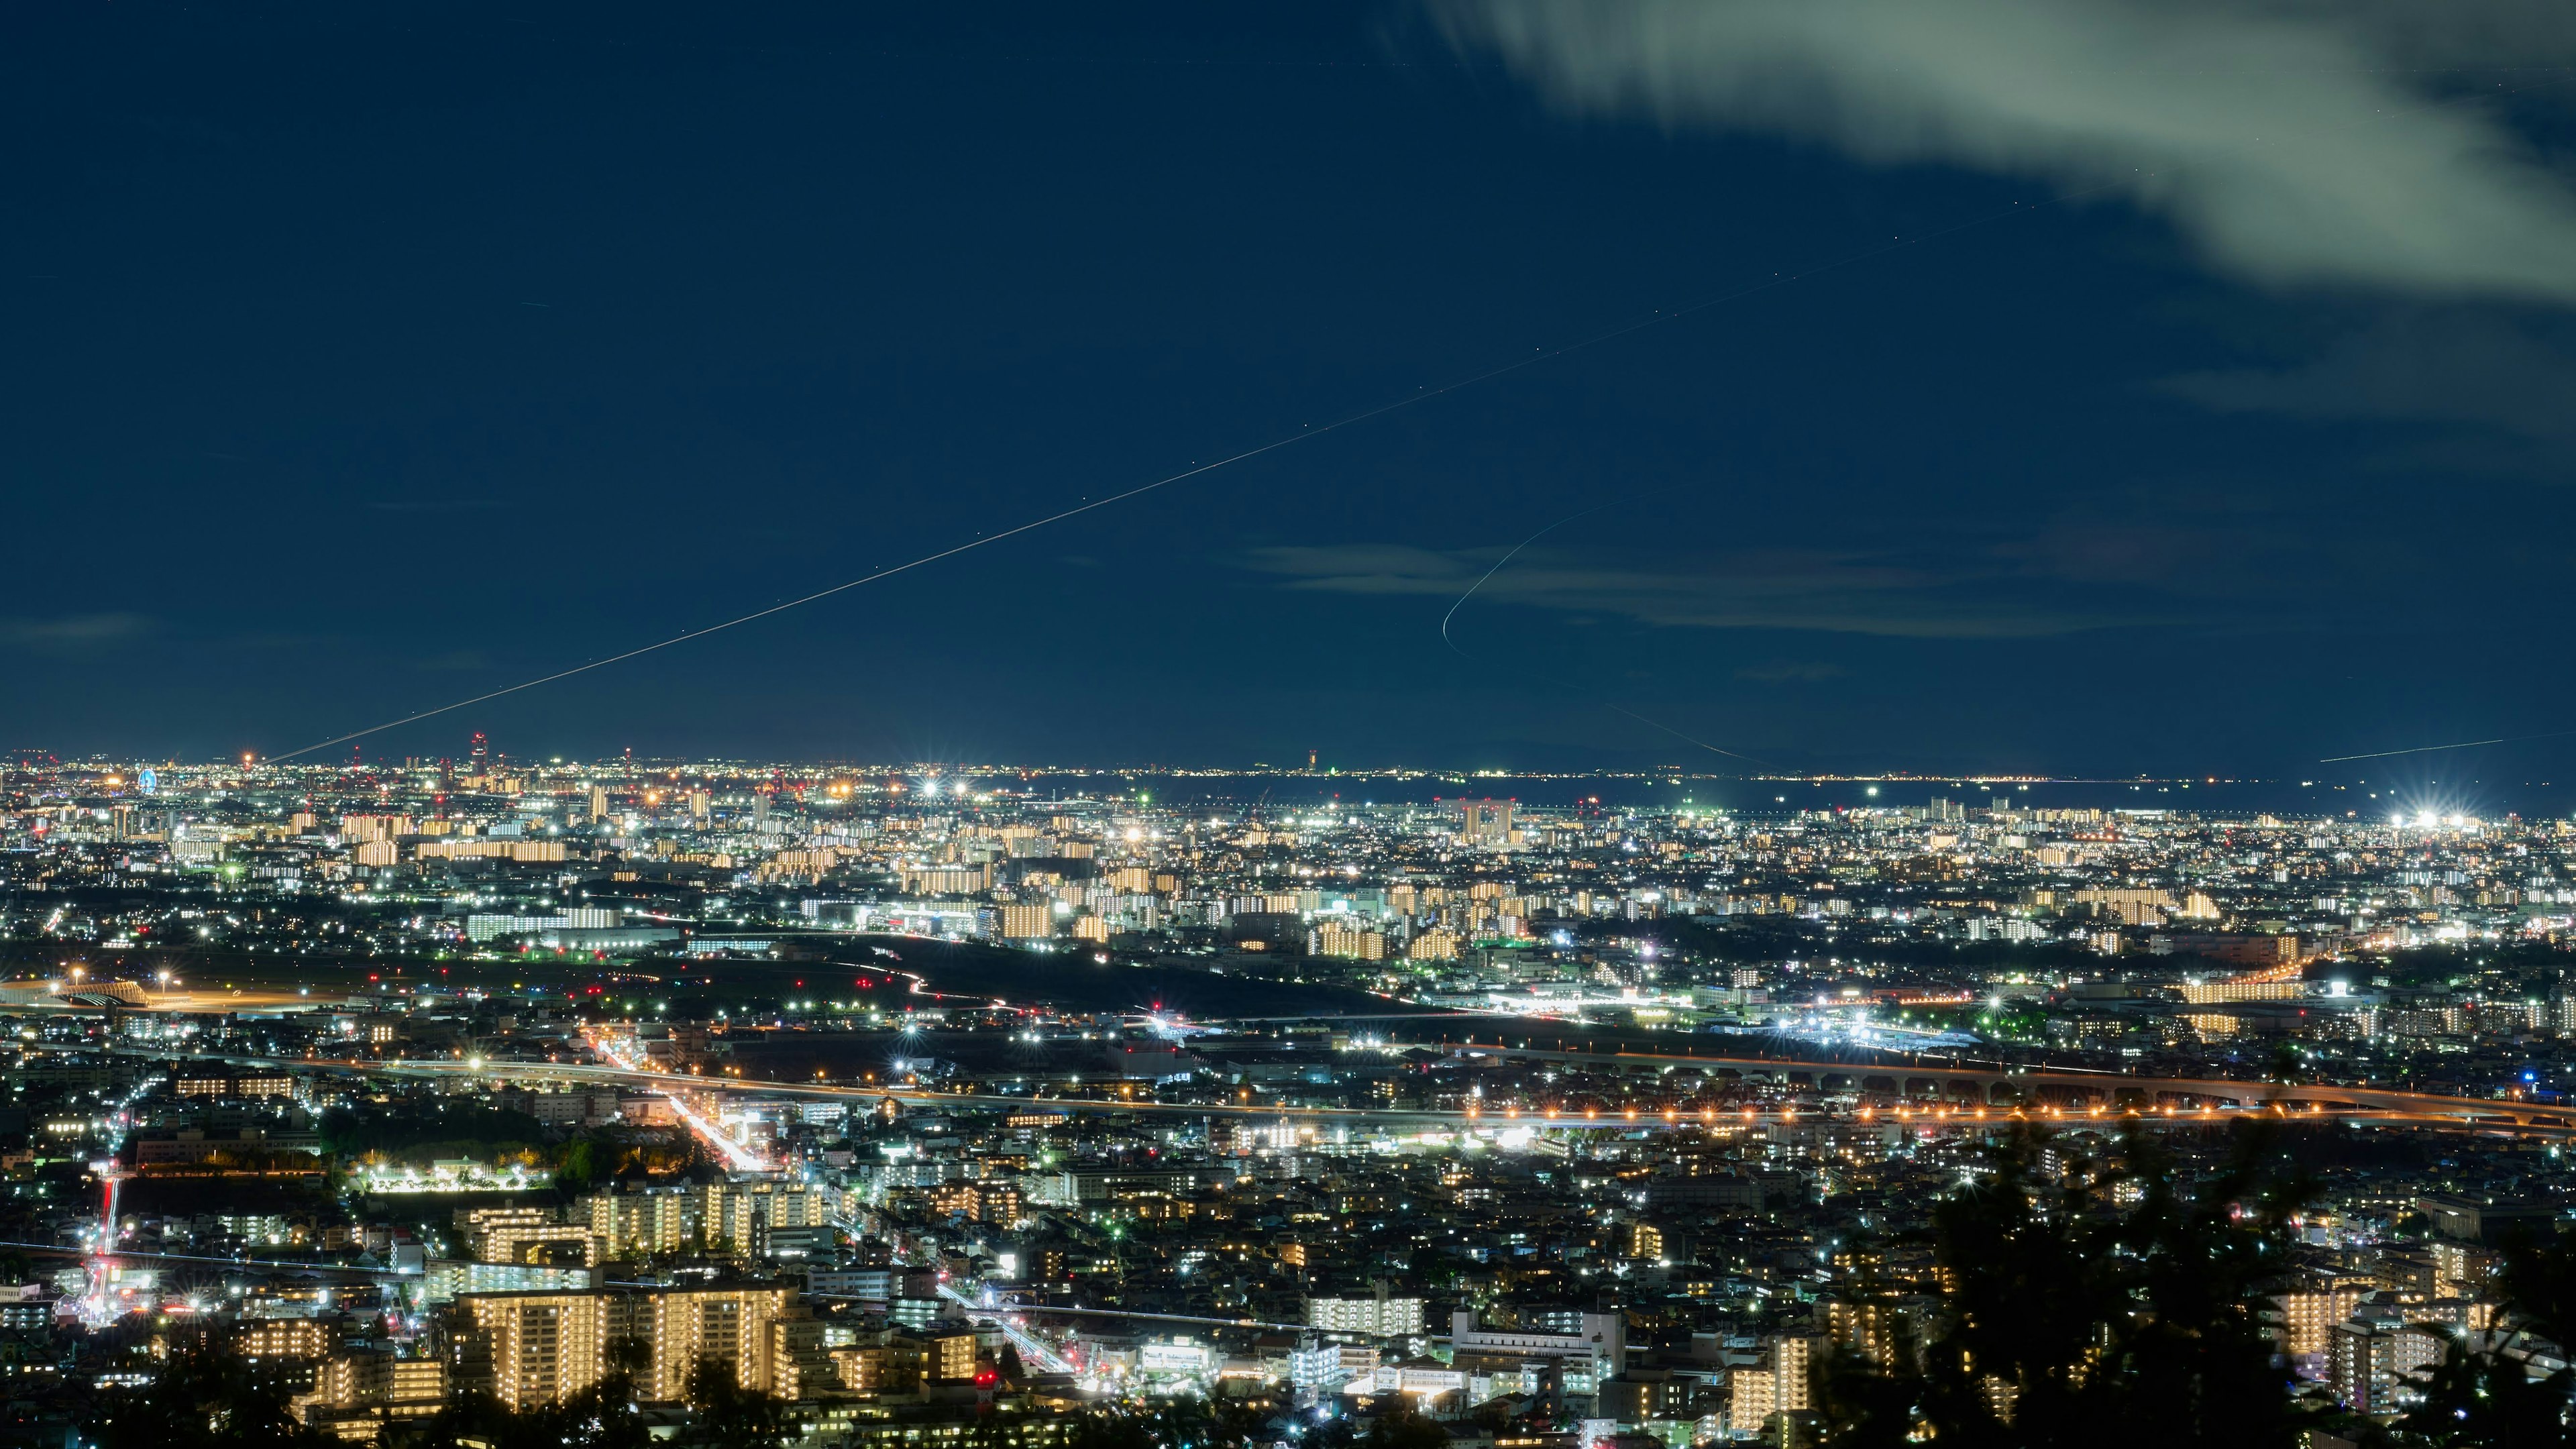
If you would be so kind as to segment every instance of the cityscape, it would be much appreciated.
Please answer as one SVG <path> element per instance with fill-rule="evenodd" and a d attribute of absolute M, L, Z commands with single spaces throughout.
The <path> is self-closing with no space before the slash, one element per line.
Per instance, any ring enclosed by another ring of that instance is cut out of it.
<path fill-rule="evenodd" d="M 529 1432 L 618 1407 L 654 1436 L 740 1413 L 780 1440 L 860 1444 L 1363 1441 L 1612 1444 L 1806 1441 L 1834 1424 L 1843 1375 L 1945 1342 L 1965 1292 L 1940 1204 L 1965 1188 L 2118 1205 L 2298 1163 L 2245 1236 L 2240 1331 L 2281 1376 L 2274 1412 L 2333 1431 L 2445 1408 L 2433 1369 L 2468 1351 L 2548 1384 L 2568 1363 L 2526 1323 L 2513 1264 L 2576 1192 L 2576 997 L 2560 965 L 2576 920 L 2576 823 L 2399 811 L 2369 818 L 2028 805 L 2032 782 L 1836 782 L 1858 804 L 1754 809 L 1604 803 L 1665 778 L 1523 780 L 1534 794 L 1365 801 L 1457 782 L 1396 774 L 1096 772 L 1089 789 L 1032 786 L 1036 770 L 511 758 L 476 735 L 456 757 L 323 765 L 19 758 L 0 781 L 9 1074 L 14 1432 L 101 1436 L 147 1406 L 199 1330 L 285 1431 L 362 1442 Z"/>
<path fill-rule="evenodd" d="M 0 908 L 0 1449 L 2576 1449 L 2576 387 L 2576 8 L 2517 0 L 1132 0 L 1111 4 L 113 2 L 13 8 L 0 66 Z"/>

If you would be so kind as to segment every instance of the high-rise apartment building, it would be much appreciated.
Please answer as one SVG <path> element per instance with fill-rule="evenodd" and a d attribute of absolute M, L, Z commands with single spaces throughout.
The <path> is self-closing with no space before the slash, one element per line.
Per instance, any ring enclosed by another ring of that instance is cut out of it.
<path fill-rule="evenodd" d="M 691 1194 L 684 1188 L 668 1187 L 638 1191 L 597 1193 L 585 1200 L 589 1225 L 609 1257 L 628 1257 L 677 1252 L 686 1244 L 696 1227 Z"/>
<path fill-rule="evenodd" d="M 1032 904 L 1005 904 L 998 910 L 1000 935 L 1007 940 L 1040 940 L 1051 938 L 1055 933 L 1056 916 L 1052 905 L 1048 903 Z"/>
<path fill-rule="evenodd" d="M 761 1181 L 599 1192 L 577 1204 L 573 1215 L 581 1230 L 609 1258 L 675 1252 L 700 1243 L 708 1250 L 766 1257 L 772 1231 L 828 1228 L 838 1205 L 834 1191 L 802 1182 Z"/>
<path fill-rule="evenodd" d="M 1472 845 L 1498 847 L 1511 844 L 1515 802 L 1486 799 L 1459 802 L 1462 818 L 1460 837 L 1463 842 Z"/>
<path fill-rule="evenodd" d="M 773 1323 L 798 1315 L 794 1292 L 786 1287 L 707 1285 L 625 1292 L 468 1294 L 457 1301 L 490 1356 L 495 1396 L 514 1410 L 561 1402 L 592 1386 L 608 1373 L 610 1345 L 631 1340 L 644 1350 L 635 1392 L 640 1400 L 678 1399 L 698 1362 L 710 1360 L 745 1389 L 774 1392 Z"/>
<path fill-rule="evenodd" d="M 1414 938 L 1408 953 L 1411 959 L 1419 961 L 1438 960 L 1456 960 L 1459 954 L 1459 939 L 1454 933 L 1443 930 L 1430 930 Z"/>
<path fill-rule="evenodd" d="M 1803 1335 L 1785 1335 L 1767 1342 L 1756 1364 L 1735 1369 L 1729 1376 L 1728 1425 L 1739 1434 L 1761 1433 L 1773 1415 L 1802 1411 L 1812 1406 L 1812 1374 L 1819 1357 L 1817 1340 Z"/>
<path fill-rule="evenodd" d="M 313 1391 L 293 1398 L 291 1412 L 306 1425 L 323 1428 L 344 1439 L 364 1440 L 380 1437 L 381 1424 L 390 1419 L 415 1418 L 435 1414 L 444 1404 L 450 1387 L 447 1361 L 433 1357 L 399 1357 L 388 1348 L 362 1346 L 337 1354 L 316 1367 Z"/>
<path fill-rule="evenodd" d="M 1374 961 L 1384 959 L 1386 952 L 1386 939 L 1383 934 L 1346 925 L 1328 923 L 1319 926 L 1313 934 L 1313 953 L 1322 956 Z"/>

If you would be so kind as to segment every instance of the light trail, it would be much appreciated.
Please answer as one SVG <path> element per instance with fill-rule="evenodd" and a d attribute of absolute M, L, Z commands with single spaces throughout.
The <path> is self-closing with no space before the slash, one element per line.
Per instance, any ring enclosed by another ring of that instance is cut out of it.
<path fill-rule="evenodd" d="M 1288 1323 L 1247 1318 L 1224 1318 L 1209 1316 L 1106 1309 L 1043 1303 L 1023 1303 L 1008 1299 L 998 1299 L 998 1305 L 1025 1315 L 1045 1317 L 1098 1317 L 1186 1323 L 1226 1327 L 1241 1327 L 1296 1331 L 1311 1329 L 1313 1324 Z"/>
<path fill-rule="evenodd" d="M 950 1284 L 943 1282 L 936 1287 L 939 1294 L 965 1309 L 968 1317 L 984 1317 L 1000 1328 L 1025 1358 L 1036 1357 L 1048 1373 L 1078 1373 L 1076 1365 L 1059 1351 L 1012 1321 L 1009 1307 L 981 1304 L 970 1299 Z"/>
<path fill-rule="evenodd" d="M 155 1073 L 139 1082 L 107 1118 L 115 1130 L 104 1159 L 96 1165 L 102 1188 L 101 1213 L 95 1237 L 95 1255 L 87 1264 L 89 1278 L 81 1309 L 82 1320 L 94 1329 L 112 1321 L 121 1314 L 107 1288 L 117 1270 L 118 1220 L 117 1205 L 126 1171 L 115 1163 L 132 1128 L 131 1107 L 164 1079 Z"/>
<path fill-rule="evenodd" d="M 156 1262 L 217 1266 L 283 1274 L 324 1274 L 373 1279 L 416 1279 L 420 1274 L 387 1268 L 368 1268 L 328 1263 L 125 1250 L 112 1255 L 119 1261 Z M 43 1256 L 88 1258 L 94 1251 L 87 1247 L 0 1240 L 0 1248 Z"/>
<path fill-rule="evenodd" d="M 1252 1119 L 1316 1129 L 1331 1127 L 1484 1131 L 1632 1128 L 1671 1130 L 1742 1121 L 1887 1119 L 1967 1126 L 1976 1121 L 2049 1120 L 2072 1126 L 2085 1121 L 2136 1119 L 2150 1126 L 2179 1127 L 2290 1114 L 2291 1120 L 2413 1127 L 2438 1131 L 2576 1140 L 2576 1110 L 2521 1101 L 2328 1084 L 2286 1084 L 2234 1079 L 2165 1078 L 2091 1069 L 1870 1062 L 1517 1048 L 1496 1044 L 1416 1043 L 1455 1056 L 1621 1066 L 1657 1065 L 1779 1074 L 1802 1072 L 1847 1075 L 1863 1102 L 1886 1101 L 1848 1113 L 1773 1103 L 1594 1114 L 1551 1109 L 1544 1105 L 1408 1109 L 1325 1107 L 1284 1103 L 1206 1103 L 941 1091 L 907 1087 L 686 1079 L 695 1090 L 772 1097 L 880 1101 L 1089 1114 Z M 2059 1086 L 2189 1100 L 2189 1104 L 2054 1108 L 1892 1093 L 1866 1087 L 1864 1077 L 2011 1084 L 2027 1091 Z M 255 1060 L 290 1069 L 364 1076 L 483 1077 L 494 1069 L 454 1060 L 393 1061 L 249 1058 L 245 1055 L 27 1043 L 21 1050 L 102 1053 L 247 1064 Z M 572 1081 L 631 1082 L 668 1097 L 673 1074 L 591 1064 L 511 1062 L 512 1074 Z M 742 1150 L 716 1132 L 729 1156 Z M 779 1171 L 766 1162 L 745 1171 Z"/>
<path fill-rule="evenodd" d="M 267 757 L 267 763 L 277 763 L 612 665 L 747 624 L 1039 529 L 1447 395 L 1475 387 L 1569 355 L 1839 269 L 2112 189 L 2109 185 L 2064 194 L 2044 202 L 2020 203 L 1958 223 L 1791 271 L 1775 272 L 1769 279 L 1722 292 L 1551 347 L 1533 348 L 1533 354 L 1436 385 L 1420 387 L 1411 395 L 1387 401 L 1184 470 L 899 564 L 717 623 L 608 656 Z"/>
<path fill-rule="evenodd" d="M 1553 521 L 1512 547 L 1453 603 L 1441 620 L 1439 631 L 1445 645 L 1462 658 L 1474 659 L 1456 645 L 1449 628 L 1458 610 L 1523 550 L 1556 528 L 1616 505 L 1640 500 L 1672 490 L 1668 487 L 1599 504 Z M 1720 747 L 1607 700 L 1595 700 L 1608 710 L 1662 731 L 1706 751 L 1760 766 L 1781 768 L 1773 762 Z M 1577 687 L 1562 680 L 1554 680 L 1559 686 L 1582 693 Z"/>
<path fill-rule="evenodd" d="M 675 1093 L 665 1091 L 661 1094 L 669 1101 L 675 1113 L 701 1137 L 719 1150 L 737 1171 L 754 1172 L 776 1171 L 774 1164 L 724 1135 L 720 1129 L 696 1113 Z"/>
<path fill-rule="evenodd" d="M 2470 748 L 2489 745 L 2568 737 L 2576 734 L 2576 729 L 2435 745 L 2323 758 L 2318 763 L 2346 762 Z"/>
<path fill-rule="evenodd" d="M 1453 603 L 1442 619 L 1439 631 L 1445 645 L 1463 658 L 1471 658 L 1455 644 L 1450 634 L 1450 625 L 1456 614 L 1478 591 L 1529 545 L 1559 527 L 1627 500 L 1612 500 L 1557 519 L 1513 546 Z"/>
<path fill-rule="evenodd" d="M 737 1171 L 763 1173 L 777 1170 L 774 1164 L 726 1136 L 717 1125 L 709 1122 L 689 1106 L 679 1093 L 656 1085 L 652 1089 L 670 1103 L 673 1112 L 702 1139 L 717 1149 Z M 621 1071 L 639 1075 L 659 1075 L 646 1073 L 618 1056 L 604 1044 L 592 1040 L 591 1048 Z"/>

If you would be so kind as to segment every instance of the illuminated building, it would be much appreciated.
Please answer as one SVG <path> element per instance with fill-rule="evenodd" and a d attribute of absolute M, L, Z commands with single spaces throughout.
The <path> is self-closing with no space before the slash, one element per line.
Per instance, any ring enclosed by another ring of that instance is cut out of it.
<path fill-rule="evenodd" d="M 609 1344 L 622 1340 L 639 1341 L 645 1352 L 636 1392 L 644 1400 L 676 1400 L 699 1360 L 713 1360 L 747 1390 L 770 1392 L 773 1378 L 771 1323 L 796 1315 L 793 1291 L 783 1287 L 708 1285 L 633 1292 L 473 1294 L 456 1300 L 490 1353 L 496 1395 L 513 1409 L 562 1402 L 605 1376 Z"/>

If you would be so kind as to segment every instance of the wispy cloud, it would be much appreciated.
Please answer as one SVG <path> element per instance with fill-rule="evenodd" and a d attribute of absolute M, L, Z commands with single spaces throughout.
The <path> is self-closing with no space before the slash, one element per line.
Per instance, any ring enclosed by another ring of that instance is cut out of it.
<path fill-rule="evenodd" d="M 2169 379 L 2165 390 L 2218 411 L 2267 412 L 2320 420 L 2378 419 L 2483 426 L 2538 440 L 2576 440 L 2576 361 L 2529 330 L 2506 320 L 2458 309 L 2393 317 L 2333 343 L 2314 359 L 2283 367 L 2205 371 Z"/>
<path fill-rule="evenodd" d="M 1776 549 L 1728 552 L 1682 568 L 1666 557 L 1632 568 L 1590 557 L 1526 551 L 1475 592 L 1478 603 L 1515 604 L 1573 613 L 1624 617 L 1660 627 L 1807 631 L 1932 638 L 2038 638 L 2148 620 L 2104 608 L 2097 598 L 2078 608 L 2057 601 L 2057 590 L 2017 565 L 1970 559 L 1946 568 L 1859 554 Z M 1445 552 L 1398 545 L 1358 544 L 1267 548 L 1250 558 L 1253 568 L 1288 577 L 1292 588 L 1348 594 L 1453 597 L 1463 594 L 1498 556 L 1492 551 Z"/>
<path fill-rule="evenodd" d="M 107 645 L 144 634 L 152 628 L 153 620 L 139 613 L 113 612 L 40 619 L 0 619 L 0 642 L 16 648 L 53 652 L 72 652 Z"/>
<path fill-rule="evenodd" d="M 1734 671 L 1737 678 L 1758 682 L 1818 682 L 1846 677 L 1852 672 L 1844 666 L 1825 662 L 1808 661 L 1804 662 L 1786 662 L 1743 667 Z"/>
<path fill-rule="evenodd" d="M 1496 53 L 1564 108 L 1814 138 L 1871 163 L 1947 163 L 2117 194 L 2170 219 L 2215 267 L 2258 283 L 2352 285 L 2416 295 L 2576 302 L 2576 198 L 2485 109 L 2445 102 L 2425 89 L 2429 57 L 2526 66 L 2576 33 L 2562 7 L 2517 0 L 2326 4 L 2295 0 L 1426 0 L 1455 43 Z"/>

